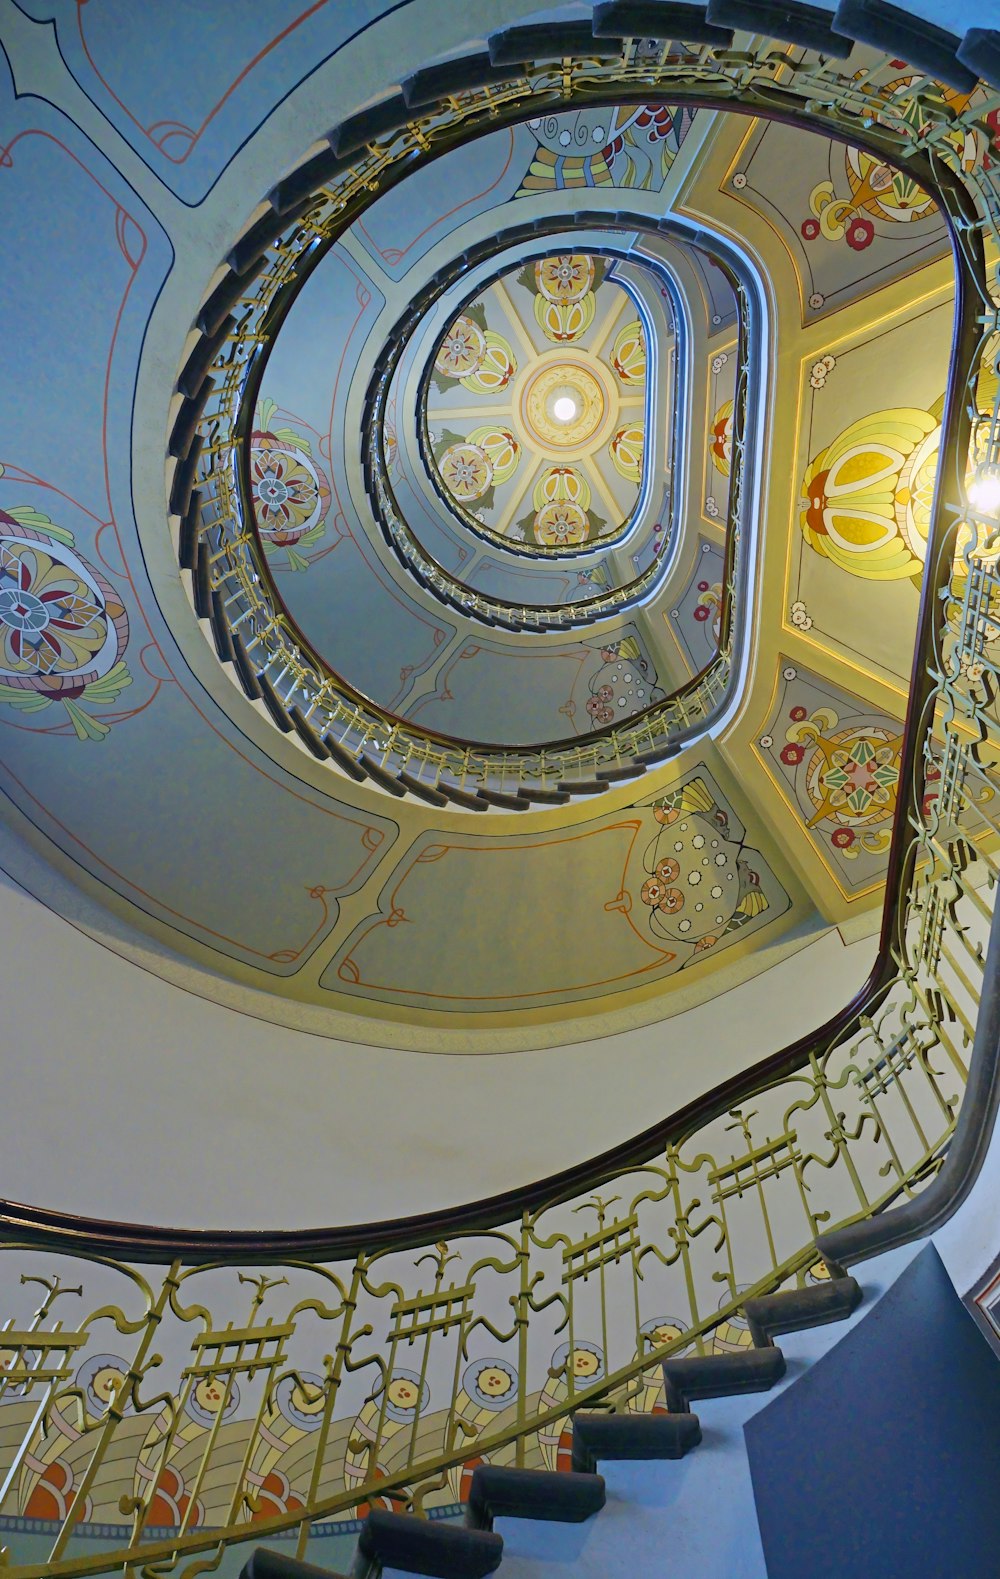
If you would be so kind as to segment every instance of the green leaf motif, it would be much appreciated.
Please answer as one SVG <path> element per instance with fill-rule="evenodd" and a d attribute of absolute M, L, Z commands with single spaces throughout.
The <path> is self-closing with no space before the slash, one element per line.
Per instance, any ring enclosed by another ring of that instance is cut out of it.
<path fill-rule="evenodd" d="M 72 547 L 74 543 L 74 534 L 67 529 L 55 525 L 47 515 L 29 506 L 19 506 L 6 512 L 22 526 L 41 533 L 66 546 Z"/>

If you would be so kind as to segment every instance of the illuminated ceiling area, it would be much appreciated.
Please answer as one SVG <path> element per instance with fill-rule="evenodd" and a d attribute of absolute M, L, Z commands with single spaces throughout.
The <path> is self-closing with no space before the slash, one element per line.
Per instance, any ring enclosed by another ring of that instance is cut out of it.
<path fill-rule="evenodd" d="M 371 189 L 344 229 L 265 247 L 242 272 L 243 294 L 217 324 L 218 354 L 247 353 L 239 397 L 242 446 L 209 529 L 247 509 L 242 539 L 260 606 L 246 614 L 227 548 L 187 563 L 174 466 L 157 448 L 194 394 L 172 393 L 231 248 L 265 218 L 265 196 L 326 144 L 331 118 L 382 100 L 388 59 L 418 63 L 400 12 L 355 33 L 349 6 L 321 22 L 344 36 L 320 66 L 306 27 L 279 45 L 255 92 L 205 120 L 219 82 L 181 120 L 203 131 L 155 148 L 137 126 L 165 122 L 168 95 L 122 122 L 114 95 L 86 76 L 99 107 L 82 130 L 64 106 L 24 96 L 4 102 L 8 200 L 43 229 L 54 192 L 69 220 L 40 259 L 16 252 L 2 308 L 9 337 L 30 321 L 52 383 L 12 411 L 0 479 L 0 719 L 10 824 L 147 951 L 156 970 L 180 960 L 206 994 L 251 995 L 262 1015 L 373 1044 L 495 1052 L 612 1033 L 689 1011 L 825 939 L 871 934 L 882 899 L 955 309 L 955 271 L 947 225 L 923 188 L 863 150 L 775 119 L 660 103 L 566 110 L 491 126 Z M 305 261 L 262 332 L 248 326 L 257 261 L 274 268 Z M 91 138 L 95 115 L 109 116 L 128 146 L 114 170 Z M 430 6 L 446 53 L 465 43 L 454 6 Z M 487 769 L 436 778 L 470 746 L 495 748 Z M 222 629 L 234 631 L 259 695 L 246 694 Z M 202 92 L 163 59 L 178 104 Z M 725 661 L 710 707 L 697 687 Z M 628 772 L 603 755 L 627 738 Z M 203 456 L 223 442 L 208 425 Z"/>

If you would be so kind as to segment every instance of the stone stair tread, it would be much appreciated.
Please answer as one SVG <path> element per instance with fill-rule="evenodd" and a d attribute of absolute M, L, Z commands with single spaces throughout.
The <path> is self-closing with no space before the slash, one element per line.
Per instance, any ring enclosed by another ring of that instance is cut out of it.
<path fill-rule="evenodd" d="M 366 1579 L 379 1573 L 383 1566 L 438 1579 L 484 1579 L 500 1566 L 503 1548 L 502 1537 L 488 1530 L 475 1529 L 374 1508 L 368 1515 L 359 1535 L 357 1556 L 352 1572 L 352 1579 Z"/>
<path fill-rule="evenodd" d="M 702 1439 L 698 1416 L 692 1413 L 618 1414 L 579 1411 L 574 1415 L 572 1460 L 575 1471 L 592 1471 L 597 1461 L 680 1459 Z"/>
<path fill-rule="evenodd" d="M 510 1517 L 571 1523 L 582 1522 L 602 1508 L 605 1502 L 605 1481 L 599 1474 L 588 1472 L 569 1472 L 484 1465 L 479 1465 L 474 1472 L 469 1492 L 467 1521 L 473 1529 L 491 1529 L 496 1517 Z"/>
<path fill-rule="evenodd" d="M 688 1412 L 690 1399 L 706 1399 L 768 1390 L 785 1372 L 785 1359 L 779 1347 L 772 1346 L 764 1348 L 747 1348 L 741 1352 L 677 1358 L 665 1361 L 662 1367 L 665 1385 L 665 1399 L 670 1412 Z"/>
<path fill-rule="evenodd" d="M 863 1297 L 861 1287 L 854 1277 L 843 1277 L 810 1286 L 783 1291 L 746 1300 L 743 1308 L 755 1347 L 762 1348 L 772 1346 L 773 1337 L 845 1319 L 858 1307 Z"/>

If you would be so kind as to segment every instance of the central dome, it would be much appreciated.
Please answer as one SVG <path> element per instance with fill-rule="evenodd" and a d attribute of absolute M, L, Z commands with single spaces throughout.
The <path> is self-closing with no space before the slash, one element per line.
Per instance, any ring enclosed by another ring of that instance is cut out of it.
<path fill-rule="evenodd" d="M 521 391 L 520 414 L 521 424 L 542 451 L 549 450 L 590 452 L 598 447 L 603 430 L 617 410 L 617 398 L 610 381 L 602 377 L 596 359 L 569 359 L 561 350 L 539 359 L 541 365 L 532 367 Z"/>
<path fill-rule="evenodd" d="M 430 462 L 443 497 L 463 519 L 497 537 L 542 548 L 582 549 L 621 533 L 630 524 L 642 491 L 646 422 L 646 329 L 633 286 L 616 278 L 615 260 L 582 253 L 554 253 L 500 274 L 454 317 L 432 352 L 425 402 Z"/>

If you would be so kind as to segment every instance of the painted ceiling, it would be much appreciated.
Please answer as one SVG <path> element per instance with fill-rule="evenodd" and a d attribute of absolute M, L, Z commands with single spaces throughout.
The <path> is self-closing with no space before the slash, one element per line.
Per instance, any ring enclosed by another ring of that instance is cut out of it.
<path fill-rule="evenodd" d="M 632 294 L 614 281 L 613 265 L 583 252 L 542 257 L 493 282 L 451 322 L 437 347 L 424 399 L 433 467 L 447 500 L 498 537 L 564 550 L 620 535 L 637 507 L 642 482 L 646 416 L 647 335 Z"/>
<path fill-rule="evenodd" d="M 849 146 L 771 121 L 658 106 L 563 114 L 492 132 L 435 160 L 377 199 L 313 272 L 269 352 L 251 432 L 251 481 L 268 571 L 285 609 L 339 675 L 391 713 L 455 737 L 534 743 L 590 733 L 637 712 L 706 667 L 718 637 L 730 485 L 737 328 L 732 288 L 685 232 L 736 237 L 774 304 L 759 369 L 765 478 L 751 525 L 753 658 L 738 708 L 692 749 L 592 801 L 476 818 L 385 794 L 315 761 L 236 688 L 194 614 L 165 501 L 164 449 L 174 382 L 221 259 L 265 192 L 320 141 L 332 119 L 385 93 L 391 70 L 421 63 L 406 7 L 280 4 L 249 16 L 233 0 L 133 25 L 111 0 L 69 13 L 51 0 L 24 0 L 0 66 L 0 177 L 10 209 L 46 246 L 8 250 L 0 331 L 11 346 L 33 325 L 29 372 L 8 408 L 0 471 L 0 780 L 9 827 L 147 946 L 152 969 L 178 956 L 212 980 L 267 994 L 271 1012 L 364 1038 L 471 1049 L 484 1027 L 499 1045 L 540 1045 L 576 1014 L 607 1026 L 670 1015 L 680 982 L 690 1003 L 823 929 L 874 914 L 881 898 L 954 312 L 953 266 L 945 224 L 925 195 Z M 416 536 L 469 587 L 512 602 L 570 604 L 663 558 L 658 595 L 600 625 L 542 635 L 489 628 L 440 603 L 402 568 L 374 527 L 358 450 L 363 394 L 391 327 L 437 269 L 507 227 L 565 215 L 567 231 L 546 265 L 537 248 L 492 286 L 467 278 L 428 323 L 399 372 L 386 437 L 394 488 Z M 532 437 L 518 384 L 563 357 L 598 365 L 612 420 L 567 459 L 584 481 L 544 487 L 552 456 Z M 587 210 L 677 222 L 675 235 L 635 226 L 623 260 L 605 261 L 592 220 L 575 246 L 570 233 L 584 191 Z M 685 423 L 671 427 L 663 373 L 675 320 L 665 295 L 636 310 L 649 269 L 667 269 L 684 317 L 675 350 Z M 478 532 L 442 502 L 435 483 L 484 474 L 473 447 L 487 454 L 492 480 L 475 499 Z M 436 478 L 420 462 L 417 394 L 432 350 L 444 366 L 480 357 L 457 381 L 439 368 L 426 396 Z M 445 0 L 423 0 L 420 22 L 445 52 L 465 44 L 465 22 Z M 655 431 L 617 445 L 616 434 L 655 409 Z M 558 260 L 569 258 L 581 297 L 560 296 Z M 650 363 L 641 323 L 655 321 L 664 356 Z M 520 452 L 515 466 L 494 435 L 507 421 Z M 523 557 L 533 540 L 574 553 Z"/>

